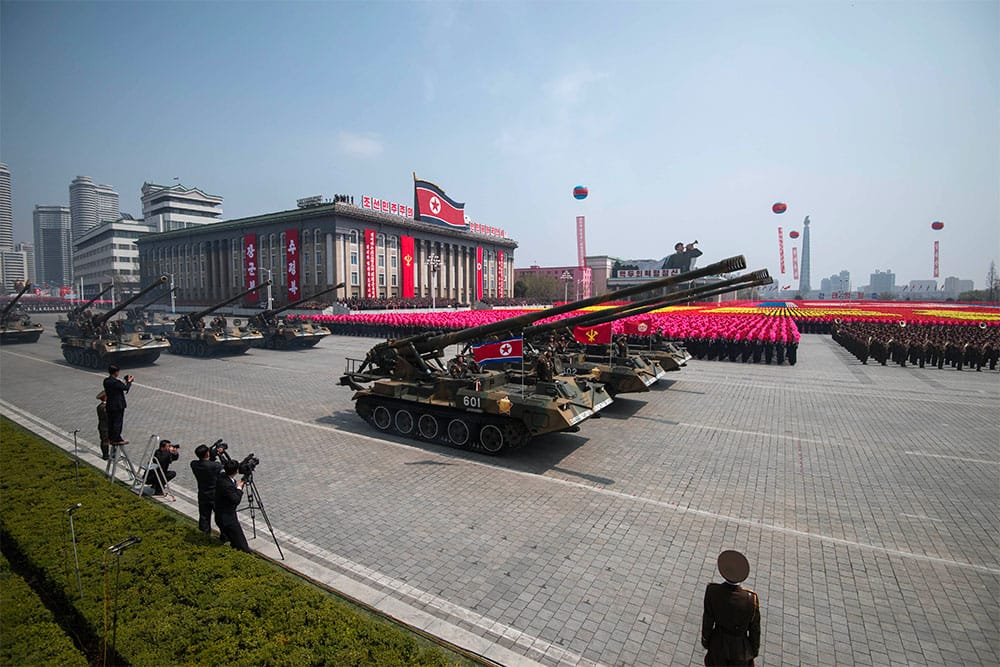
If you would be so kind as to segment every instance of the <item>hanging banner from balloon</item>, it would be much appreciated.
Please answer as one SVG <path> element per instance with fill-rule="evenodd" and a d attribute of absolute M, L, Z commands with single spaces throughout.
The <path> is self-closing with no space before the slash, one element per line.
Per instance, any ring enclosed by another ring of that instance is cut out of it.
<path fill-rule="evenodd" d="M 793 275 L 794 280 L 799 280 L 798 254 L 798 247 L 793 246 L 791 250 L 792 261 Z"/>
<path fill-rule="evenodd" d="M 780 273 L 785 274 L 784 238 L 783 231 L 782 227 L 778 227 L 779 253 Z"/>
<path fill-rule="evenodd" d="M 934 240 L 933 249 L 933 278 L 939 278 L 939 241 Z"/>

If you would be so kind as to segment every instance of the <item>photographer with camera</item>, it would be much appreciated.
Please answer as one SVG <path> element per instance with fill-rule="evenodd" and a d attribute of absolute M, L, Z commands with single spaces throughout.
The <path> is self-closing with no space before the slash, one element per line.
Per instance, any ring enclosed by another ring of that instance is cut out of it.
<path fill-rule="evenodd" d="M 223 471 L 223 465 L 217 461 L 220 451 L 224 454 L 226 445 L 219 440 L 211 447 L 201 444 L 195 450 L 196 459 L 189 464 L 197 482 L 198 490 L 199 530 L 207 535 L 211 535 L 211 516 L 214 508 L 216 488 L 219 478 Z"/>
<path fill-rule="evenodd" d="M 150 469 L 147 474 L 145 482 L 153 487 L 153 495 L 161 496 L 164 495 L 163 483 L 168 482 L 175 478 L 177 473 L 168 469 L 172 462 L 178 460 L 180 447 L 181 446 L 172 444 L 170 440 L 164 439 L 159 442 L 159 448 L 153 455 L 162 473 L 162 478 L 155 469 Z"/>
<path fill-rule="evenodd" d="M 126 375 L 123 382 L 118 376 L 120 371 L 118 365 L 113 364 L 108 367 L 109 376 L 104 379 L 103 384 L 107 401 L 108 433 L 110 445 L 125 445 L 129 443 L 123 439 L 122 434 L 124 412 L 127 406 L 125 395 L 130 389 L 134 380 L 133 376 Z"/>
<path fill-rule="evenodd" d="M 223 465 L 224 475 L 218 479 L 215 491 L 215 507 L 216 523 L 220 531 L 222 539 L 227 539 L 233 548 L 250 553 L 250 549 L 237 516 L 237 509 L 243 497 L 244 480 L 236 481 L 236 476 L 240 471 L 241 464 L 229 458 Z"/>

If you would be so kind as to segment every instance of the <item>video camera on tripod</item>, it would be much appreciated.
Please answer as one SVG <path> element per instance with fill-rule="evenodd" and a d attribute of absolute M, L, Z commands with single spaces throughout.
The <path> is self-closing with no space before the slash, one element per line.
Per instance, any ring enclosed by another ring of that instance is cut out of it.
<path fill-rule="evenodd" d="M 209 447 L 209 454 L 210 460 L 218 460 L 223 463 L 234 459 L 228 453 L 229 445 L 220 438 Z M 251 478 L 255 469 L 260 462 L 259 458 L 254 453 L 250 453 L 238 463 L 238 471 L 243 477 L 244 482 Z"/>

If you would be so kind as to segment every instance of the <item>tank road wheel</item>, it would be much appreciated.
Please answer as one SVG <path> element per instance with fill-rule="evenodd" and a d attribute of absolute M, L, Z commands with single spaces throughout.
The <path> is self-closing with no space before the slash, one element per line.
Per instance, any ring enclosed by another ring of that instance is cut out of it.
<path fill-rule="evenodd" d="M 490 454 L 497 454 L 504 448 L 504 434 L 498 426 L 491 424 L 484 424 L 480 430 L 479 441 L 482 447 Z"/>
<path fill-rule="evenodd" d="M 100 355 L 95 351 L 90 351 L 89 354 L 90 360 L 89 358 L 91 368 L 95 369 L 100 369 L 102 362 Z"/>
<path fill-rule="evenodd" d="M 437 438 L 439 430 L 438 420 L 432 415 L 428 414 L 424 414 L 419 418 L 417 426 L 418 432 L 421 437 L 428 440 L 433 440 Z"/>
<path fill-rule="evenodd" d="M 208 352 L 208 347 L 204 341 L 198 341 L 196 344 L 196 352 L 197 356 L 202 357 L 207 356 Z"/>
<path fill-rule="evenodd" d="M 447 432 L 448 437 L 452 444 L 461 447 L 465 446 L 468 442 L 470 437 L 470 430 L 466 422 L 460 419 L 452 419 L 448 425 Z"/>
<path fill-rule="evenodd" d="M 397 411 L 394 418 L 394 422 L 396 430 L 403 435 L 407 435 L 411 434 L 414 428 L 414 419 L 412 415 L 409 411 L 402 409 Z"/>
<path fill-rule="evenodd" d="M 392 423 L 392 418 L 390 412 L 386 407 L 380 405 L 375 407 L 372 413 L 372 421 L 377 428 L 383 431 L 389 429 Z"/>
<path fill-rule="evenodd" d="M 509 449 L 518 448 L 524 445 L 528 441 L 529 435 L 526 427 L 520 422 L 505 424 L 503 429 L 504 439 Z"/>

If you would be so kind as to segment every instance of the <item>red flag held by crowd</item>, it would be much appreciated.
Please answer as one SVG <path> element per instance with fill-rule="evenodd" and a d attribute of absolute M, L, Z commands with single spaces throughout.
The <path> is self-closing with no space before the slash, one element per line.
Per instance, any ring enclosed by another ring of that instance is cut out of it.
<path fill-rule="evenodd" d="M 574 327 L 574 339 L 578 342 L 585 344 L 610 344 L 612 336 L 612 326 L 609 321 L 608 323 L 591 326 L 580 327 L 580 326 Z"/>

